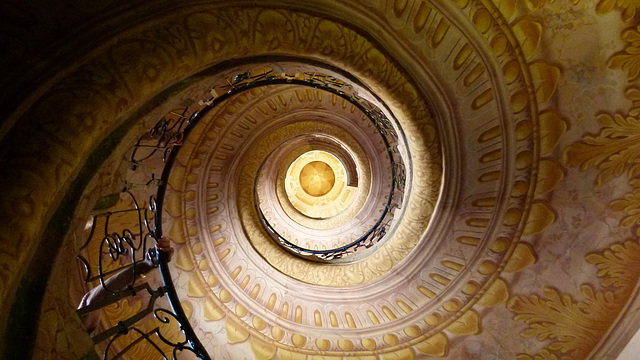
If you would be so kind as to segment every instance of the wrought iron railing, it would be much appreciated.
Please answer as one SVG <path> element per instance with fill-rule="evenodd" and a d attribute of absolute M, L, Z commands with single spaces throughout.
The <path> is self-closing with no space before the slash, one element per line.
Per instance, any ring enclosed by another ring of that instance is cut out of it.
<path fill-rule="evenodd" d="M 164 359 L 176 359 L 181 352 L 189 352 L 201 359 L 211 359 L 191 327 L 177 296 L 164 253 L 152 247 L 162 235 L 162 203 L 169 173 L 189 119 L 185 108 L 182 112 L 172 112 L 162 119 L 147 133 L 140 137 L 130 151 L 128 174 L 121 193 L 107 195 L 99 198 L 94 208 L 97 212 L 90 221 L 91 229 L 86 241 L 80 250 L 78 258 L 84 266 L 86 274 L 85 283 L 99 282 L 98 288 L 91 291 L 103 295 L 90 297 L 98 300 L 82 304 L 77 312 L 84 322 L 89 317 L 99 316 L 101 310 L 116 306 L 129 299 L 135 298 L 140 302 L 147 302 L 139 310 L 121 319 L 116 323 L 92 336 L 93 342 L 104 349 L 102 355 L 103 359 L 118 359 L 142 343 L 148 345 L 146 349 L 157 352 Z M 158 266 L 162 281 L 160 285 L 140 280 L 141 266 L 149 263 Z M 157 326 L 147 329 L 141 322 L 152 315 Z M 170 309 L 159 306 L 158 299 L 167 296 Z M 176 328 L 169 325 L 176 322 L 182 337 L 167 330 Z M 139 195 L 148 196 L 148 204 L 141 205 L 138 199 Z M 120 275 L 120 279 L 115 286 L 110 280 Z M 161 176 L 155 175 L 161 170 Z"/>
<path fill-rule="evenodd" d="M 352 86 L 330 76 L 314 73 L 287 74 L 266 70 L 258 74 L 242 73 L 221 86 L 212 87 L 210 99 L 200 101 L 198 110 L 184 109 L 172 112 L 163 118 L 131 148 L 126 179 L 121 193 L 103 196 L 97 201 L 89 235 L 78 256 L 86 270 L 85 282 L 97 282 L 106 296 L 102 299 L 80 307 L 77 313 L 83 318 L 132 298 L 145 296 L 146 305 L 91 337 L 103 350 L 103 359 L 118 359 L 142 343 L 165 359 L 176 359 L 182 352 L 189 352 L 201 359 L 210 359 L 191 326 L 178 298 L 164 253 L 152 247 L 162 235 L 162 209 L 168 179 L 174 162 L 184 140 L 203 117 L 220 103 L 241 92 L 261 86 L 284 84 L 294 84 L 313 87 L 334 93 L 355 105 L 372 121 L 385 143 L 390 160 L 392 179 L 391 191 L 382 215 L 368 232 L 350 245 L 328 251 L 312 251 L 312 255 L 326 259 L 339 257 L 360 247 L 371 247 L 387 233 L 393 209 L 402 201 L 396 190 L 403 190 L 404 167 L 397 150 L 397 134 L 385 114 L 370 102 L 361 98 Z M 162 285 L 139 279 L 139 265 L 149 261 L 159 267 Z M 131 275 L 125 286 L 111 287 L 108 279 L 124 272 Z M 311 251 L 300 248 L 278 235 L 267 223 L 267 228 L 272 230 L 276 239 L 285 247 L 294 252 Z M 155 318 L 157 326 L 149 328 L 142 326 L 142 319 Z M 177 323 L 181 335 L 171 334 L 164 330 Z M 171 309 L 160 306 L 158 301 L 166 295 Z M 138 202 L 140 198 L 150 199 L 145 205 Z"/>
<path fill-rule="evenodd" d="M 263 225 L 269 234 L 286 249 L 309 260 L 318 261 L 326 261 L 337 260 L 356 253 L 361 248 L 369 249 L 383 239 L 387 233 L 393 218 L 394 210 L 401 206 L 405 182 L 405 167 L 398 150 L 398 136 L 391 122 L 379 108 L 369 101 L 360 97 L 353 87 L 331 76 L 309 72 L 292 75 L 281 74 L 271 77 L 272 81 L 279 78 L 284 79 L 288 82 L 317 88 L 337 95 L 347 100 L 365 114 L 372 123 L 383 141 L 389 158 L 391 181 L 389 194 L 386 203 L 374 225 L 367 229 L 364 234 L 346 245 L 335 248 L 322 250 L 305 248 L 293 243 L 279 233 L 269 222 L 261 208 L 257 190 L 258 184 L 258 177 L 257 175 L 254 187 L 255 204 Z M 236 77 L 236 81 L 255 83 L 264 83 L 270 76 L 260 75 L 252 77 L 248 74 L 243 74 L 240 78 Z M 234 87 L 233 83 L 228 87 Z"/>

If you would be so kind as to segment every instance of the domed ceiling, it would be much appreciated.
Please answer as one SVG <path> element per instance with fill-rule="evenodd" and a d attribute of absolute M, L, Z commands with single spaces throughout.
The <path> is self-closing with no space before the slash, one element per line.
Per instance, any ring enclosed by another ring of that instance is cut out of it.
<path fill-rule="evenodd" d="M 198 120 L 172 145 L 177 157 L 169 175 L 162 226 L 177 251 L 170 265 L 178 294 L 200 341 L 214 359 L 551 359 L 613 359 L 637 329 L 637 288 L 640 275 L 640 245 L 638 241 L 638 140 L 640 105 L 637 15 L 634 3 L 614 0 L 544 0 L 362 1 L 344 2 L 313 1 L 303 4 L 285 1 L 192 4 L 134 26 L 92 52 L 33 104 L 29 114 L 61 113 L 63 131 L 88 134 L 73 145 L 72 168 L 81 167 L 80 152 L 91 150 L 116 124 L 128 124 L 121 139 L 85 189 L 64 246 L 78 250 L 93 203 L 102 194 L 115 192 L 130 169 L 123 159 L 137 139 L 161 119 L 176 116 Z M 37 351 L 64 345 L 49 343 L 48 329 L 41 325 Z M 86 291 L 69 279 L 72 298 Z M 55 271 L 66 274 L 76 271 L 59 261 Z M 38 188 L 28 196 L 47 196 L 54 189 Z M 130 309 L 125 307 L 102 316 L 117 318 Z M 66 288 L 47 296 L 58 299 L 68 295 Z M 46 299 L 41 313 L 69 311 L 48 308 Z M 141 350 L 136 357 L 153 356 Z M 75 176 L 68 170 L 61 179 Z"/>

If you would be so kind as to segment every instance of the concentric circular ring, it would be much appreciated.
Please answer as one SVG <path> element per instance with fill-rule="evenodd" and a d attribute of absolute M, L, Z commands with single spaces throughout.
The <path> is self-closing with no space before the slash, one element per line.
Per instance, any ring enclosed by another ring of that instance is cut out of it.
<path fill-rule="evenodd" d="M 304 229 L 294 224 L 287 224 L 286 214 L 280 210 L 274 196 L 270 195 L 274 188 L 273 182 L 261 174 L 280 164 L 277 154 L 283 154 L 287 151 L 272 149 L 267 157 L 263 159 L 259 167 L 255 193 L 259 217 L 265 229 L 277 243 L 292 253 L 314 260 L 331 261 L 344 261 L 347 257 L 352 258 L 356 252 L 368 249 L 383 239 L 389 227 L 392 216 L 395 190 L 397 166 L 400 156 L 393 152 L 396 145 L 390 146 L 390 138 L 398 138 L 384 114 L 372 104 L 363 100 L 356 101 L 340 92 L 334 92 L 352 104 L 348 114 L 345 119 L 353 124 L 355 132 L 360 141 L 369 144 L 369 158 L 377 159 L 381 182 L 375 193 L 360 192 L 361 196 L 367 197 L 369 205 L 352 220 L 347 218 L 347 226 L 327 232 L 321 232 L 316 229 Z M 357 189 L 346 185 L 346 169 L 336 157 L 327 153 L 310 151 L 291 163 L 287 176 L 290 181 L 285 184 L 288 200 L 304 214 L 312 217 L 326 219 L 334 216 L 348 208 Z M 332 172 L 335 180 L 335 170 L 344 180 L 337 186 L 331 189 L 326 196 L 317 197 L 304 193 L 297 180 L 302 169 L 315 158 L 334 164 Z M 304 142 L 312 136 L 301 132 L 294 137 L 296 142 Z M 284 144 L 279 146 L 285 148 L 294 146 L 290 141 L 284 142 L 286 138 L 277 138 Z M 379 162 L 382 154 L 390 165 L 386 166 Z M 323 122 L 336 123 L 336 119 L 324 118 Z M 375 210 L 376 203 L 380 210 L 380 214 Z M 371 140 L 380 137 L 380 143 Z M 273 133 L 281 133 L 280 128 Z M 312 124 L 308 130 L 316 126 Z"/>
<path fill-rule="evenodd" d="M 197 149 L 203 148 L 203 171 L 186 170 L 202 194 L 232 194 L 225 200 L 212 200 L 198 207 L 201 218 L 188 224 L 210 229 L 202 235 L 203 252 L 195 256 L 196 261 L 208 260 L 191 283 L 191 289 L 206 288 L 210 308 L 221 309 L 229 329 L 245 329 L 253 337 L 269 345 L 307 355 L 321 351 L 330 356 L 365 356 L 428 346 L 427 341 L 444 341 L 442 332 L 459 319 L 473 323 L 474 312 L 470 310 L 496 281 L 508 258 L 517 251 L 514 240 L 522 233 L 532 190 L 531 174 L 535 172 L 535 128 L 526 96 L 532 87 L 525 81 L 502 82 L 500 65 L 520 60 L 509 46 L 509 37 L 495 28 L 487 28 L 485 34 L 495 45 L 492 50 L 482 39 L 468 37 L 457 23 L 461 15 L 445 6 L 430 7 L 430 21 L 442 24 L 439 35 L 430 37 L 429 71 L 414 71 L 422 81 L 417 89 L 384 53 L 337 23 L 314 23 L 313 15 L 291 15 L 319 25 L 313 28 L 337 34 L 350 33 L 360 43 L 345 47 L 347 68 L 358 78 L 375 79 L 367 84 L 379 97 L 380 108 L 397 114 L 391 127 L 399 136 L 398 152 L 405 155 L 406 176 L 402 207 L 397 209 L 386 241 L 357 261 L 339 265 L 309 262 L 280 247 L 264 226 L 254 190 L 267 191 L 256 177 L 265 161 L 287 141 L 309 133 L 337 135 L 362 131 L 346 120 L 328 124 L 339 113 L 349 113 L 349 103 L 341 110 L 341 96 L 327 95 L 320 80 L 316 89 L 266 90 L 232 101 L 214 113 L 230 121 L 212 140 L 205 137 L 210 131 L 203 127 Z M 378 166 L 383 153 L 367 155 L 371 163 L 371 194 L 378 194 L 386 180 L 399 181 L 380 176 L 398 170 Z M 424 93 L 438 101 L 435 110 L 427 106 Z M 461 141 L 458 134 L 473 134 L 477 141 Z M 504 146 L 519 149 L 515 155 L 501 152 Z M 291 79 L 306 78 L 303 71 L 292 73 Z M 476 11 L 482 4 L 469 2 L 469 11 Z M 446 180 L 442 181 L 443 160 L 446 164 Z M 224 187 L 223 191 L 207 187 L 211 184 Z M 300 109 L 306 109 L 305 117 L 297 117 Z M 283 10 L 273 17 L 288 17 Z M 275 214 L 267 220 L 278 222 Z M 364 59 L 356 64 L 349 62 L 354 59 Z M 379 139 L 370 134 L 363 139 Z M 249 124 L 243 121 L 250 118 L 256 122 Z M 439 193 L 445 201 L 436 202 Z M 293 27 L 304 22 L 291 21 Z M 446 128 L 446 136 L 437 131 Z"/>
<path fill-rule="evenodd" d="M 328 152 L 320 150 L 312 150 L 301 155 L 288 167 L 285 182 L 285 191 L 289 202 L 294 208 L 307 217 L 325 219 L 335 216 L 347 208 L 353 200 L 358 188 L 348 185 L 348 174 L 342 162 L 335 156 Z"/>

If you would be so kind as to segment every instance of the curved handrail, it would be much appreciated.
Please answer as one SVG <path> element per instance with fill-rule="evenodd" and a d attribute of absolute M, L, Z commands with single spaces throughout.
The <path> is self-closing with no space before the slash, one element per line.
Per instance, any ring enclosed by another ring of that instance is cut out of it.
<path fill-rule="evenodd" d="M 179 351 L 190 351 L 203 360 L 211 359 L 192 328 L 176 293 L 168 263 L 162 252 L 151 249 L 147 254 L 159 268 L 163 285 L 155 290 L 147 286 L 134 286 L 137 266 L 145 259 L 136 259 L 136 250 L 145 249 L 147 236 L 159 240 L 163 234 L 162 223 L 163 207 L 169 176 L 184 141 L 199 122 L 214 108 L 224 101 L 242 92 L 259 87 L 279 84 L 308 86 L 328 91 L 347 100 L 360 109 L 373 123 L 383 139 L 389 157 L 392 177 L 390 193 L 382 214 L 373 227 L 351 244 L 330 250 L 312 250 L 299 247 L 280 236 L 268 223 L 259 207 L 257 209 L 266 227 L 285 248 L 297 253 L 307 253 L 322 259 L 338 258 L 362 246 L 370 247 L 386 234 L 388 224 L 384 222 L 396 206 L 393 202 L 396 189 L 404 177 L 403 163 L 394 159 L 395 146 L 388 138 L 398 138 L 391 123 L 384 113 L 369 101 L 361 98 L 352 86 L 330 76 L 316 73 L 300 73 L 294 74 L 276 73 L 271 70 L 255 75 L 248 72 L 237 75 L 225 85 L 211 88 L 211 99 L 199 102 L 202 108 L 187 117 L 187 109 L 180 114 L 173 113 L 180 118 L 175 123 L 163 118 L 147 134 L 143 135 L 133 147 L 130 159 L 130 170 L 137 170 L 144 167 L 142 162 L 151 161 L 157 153 L 161 155 L 162 173 L 158 179 L 153 172 L 148 182 L 141 184 L 126 183 L 123 192 L 129 192 L 135 205 L 133 209 L 118 211 L 132 216 L 138 223 L 138 233 L 141 238 L 138 244 L 134 244 L 135 236 L 131 231 L 124 229 L 121 235 L 109 232 L 109 218 L 117 212 L 107 211 L 94 217 L 90 236 L 80 250 L 85 249 L 94 235 L 98 217 L 105 217 L 105 230 L 103 246 L 107 245 L 115 262 L 122 255 L 131 256 L 131 264 L 104 271 L 101 252 L 99 258 L 98 275 L 92 277 L 89 262 L 82 256 L 77 256 L 87 270 L 85 282 L 100 280 L 101 286 L 112 296 L 98 303 L 77 310 L 81 316 L 118 301 L 144 289 L 152 295 L 147 307 L 128 319 L 92 338 L 96 343 L 111 338 L 104 356 L 107 360 L 107 352 L 116 339 L 129 332 L 141 335 L 113 358 L 118 358 L 135 343 L 146 341 L 167 358 L 151 337 L 155 336 L 162 342 L 173 347 L 173 359 Z M 186 340 L 179 342 L 171 342 L 164 337 L 159 327 L 145 334 L 133 325 L 151 312 L 164 324 L 176 319 Z M 105 278 L 125 269 L 132 270 L 132 280 L 126 288 L 121 290 L 109 288 L 105 283 Z M 157 191 L 150 197 L 148 209 L 140 208 L 131 190 L 136 186 L 147 187 L 157 186 Z M 166 294 L 172 311 L 155 307 L 155 299 Z M 153 213 L 153 228 L 149 225 L 148 211 Z M 149 153 L 138 156 L 141 149 L 146 149 Z M 160 312 L 170 316 L 160 319 Z"/>
<path fill-rule="evenodd" d="M 316 257 L 323 260 L 327 260 L 339 258 L 351 251 L 355 251 L 362 246 L 369 247 L 373 244 L 366 244 L 372 234 L 378 235 L 383 234 L 374 241 L 379 241 L 386 232 L 386 225 L 382 225 L 385 219 L 398 205 L 393 203 L 394 197 L 398 183 L 403 183 L 404 175 L 404 162 L 394 160 L 394 151 L 398 145 L 391 145 L 389 138 L 399 139 L 390 121 L 383 112 L 372 103 L 359 96 L 357 91 L 350 85 L 332 76 L 311 72 L 291 74 L 283 73 L 277 73 L 272 70 L 265 70 L 257 75 L 247 72 L 236 75 L 227 85 L 211 88 L 212 98 L 201 103 L 206 106 L 195 113 L 189 120 L 182 134 L 182 139 L 186 139 L 191 131 L 205 115 L 222 102 L 242 92 L 259 87 L 273 85 L 301 85 L 319 89 L 333 93 L 348 101 L 355 106 L 367 116 L 376 128 L 382 139 L 389 157 L 391 173 L 391 184 L 388 199 L 381 215 L 372 228 L 359 238 L 352 242 L 336 249 L 322 250 L 305 249 L 292 243 L 282 236 L 269 224 L 260 208 L 256 206 L 263 223 L 272 236 L 286 248 L 295 253 Z M 181 146 L 177 145 L 170 153 L 165 168 L 169 170 L 162 173 L 161 184 L 158 193 L 158 199 L 162 199 L 164 195 L 164 189 L 173 163 Z"/>
<path fill-rule="evenodd" d="M 293 252 L 307 257 L 311 259 L 315 258 L 327 261 L 341 258 L 347 254 L 356 252 L 361 247 L 369 248 L 382 239 L 386 233 L 388 224 L 391 219 L 386 219 L 398 205 L 393 203 L 397 185 L 404 186 L 404 183 L 399 184 L 399 171 L 404 171 L 404 166 L 402 162 L 397 162 L 394 158 L 394 150 L 398 145 L 392 145 L 387 136 L 392 135 L 397 141 L 397 137 L 389 120 L 382 111 L 370 102 L 361 98 L 353 91 L 348 93 L 342 90 L 346 86 L 348 90 L 354 89 L 341 83 L 339 88 L 333 83 L 323 83 L 316 79 L 311 80 L 291 81 L 293 83 L 319 88 L 337 95 L 345 99 L 355 106 L 366 115 L 376 128 L 382 139 L 389 157 L 391 173 L 391 183 L 387 201 L 380 216 L 373 226 L 361 236 L 350 243 L 337 248 L 321 250 L 304 248 L 292 243 L 277 232 L 266 218 L 259 204 L 257 192 L 258 175 L 254 183 L 254 192 L 256 208 L 267 231 L 281 243 L 284 247 Z M 400 178 L 404 179 L 404 174 Z M 262 165 L 258 172 L 259 175 Z M 369 238 L 373 235 L 373 239 Z"/>

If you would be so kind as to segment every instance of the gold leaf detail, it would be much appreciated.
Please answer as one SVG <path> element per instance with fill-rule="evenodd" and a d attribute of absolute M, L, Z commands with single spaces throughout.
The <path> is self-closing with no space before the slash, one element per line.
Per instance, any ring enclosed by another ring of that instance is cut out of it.
<path fill-rule="evenodd" d="M 514 320 L 526 323 L 529 327 L 520 334 L 526 338 L 536 338 L 541 341 L 546 340 L 552 341 L 547 349 L 564 353 L 571 352 L 569 359 L 581 359 L 586 357 L 604 334 L 608 328 L 608 326 L 615 318 L 620 306 L 615 300 L 612 292 L 596 293 L 590 285 L 581 285 L 581 293 L 586 299 L 582 302 L 576 302 L 570 295 L 561 293 L 553 288 L 544 288 L 544 299 L 535 294 L 527 296 L 516 296 L 508 303 L 508 308 L 516 314 Z"/>
<path fill-rule="evenodd" d="M 632 20 L 635 16 L 637 8 L 640 7 L 640 5 L 637 1 L 629 0 L 601 0 L 596 7 L 596 11 L 598 15 L 602 15 L 607 14 L 612 11 L 614 7 L 619 8 L 623 10 L 623 18 L 626 22 Z"/>
<path fill-rule="evenodd" d="M 586 261 L 597 266 L 598 270 L 597 276 L 603 277 L 602 286 L 612 286 L 616 288 L 616 293 L 626 294 L 633 289 L 639 278 L 638 269 L 640 269 L 640 244 L 635 240 L 628 240 L 621 244 L 614 244 L 608 249 L 601 253 L 594 253 L 586 256 Z"/>
<path fill-rule="evenodd" d="M 478 270 L 481 274 L 485 275 L 489 275 L 494 273 L 497 269 L 497 264 L 494 262 L 490 260 L 485 260 L 480 266 Z"/>
<path fill-rule="evenodd" d="M 456 335 L 472 335 L 480 333 L 480 320 L 476 312 L 472 310 L 469 310 L 463 314 L 463 315 L 445 329 L 449 332 Z"/>
<path fill-rule="evenodd" d="M 175 242 L 181 244 L 185 243 L 186 235 L 185 237 L 184 230 L 184 224 L 182 218 L 177 218 L 171 226 L 168 231 L 167 236 Z"/>
<path fill-rule="evenodd" d="M 368 338 L 366 338 L 361 341 L 364 348 L 368 350 L 373 350 L 376 348 L 376 344 L 375 340 Z"/>
<path fill-rule="evenodd" d="M 422 333 L 420 327 L 413 325 L 415 326 L 411 326 L 404 329 L 405 334 L 413 338 L 415 338 L 421 335 Z"/>
<path fill-rule="evenodd" d="M 321 350 L 325 351 L 330 349 L 331 345 L 330 341 L 325 339 L 317 339 L 316 342 L 316 346 Z"/>
<path fill-rule="evenodd" d="M 270 360 L 276 355 L 277 349 L 276 345 L 269 344 L 260 340 L 253 336 L 251 340 L 251 347 L 254 354 L 256 360 Z"/>
<path fill-rule="evenodd" d="M 640 224 L 640 180 L 636 179 L 629 181 L 634 188 L 632 193 L 625 194 L 624 198 L 612 202 L 610 206 L 613 210 L 626 212 L 627 216 L 622 219 L 620 223 L 621 227 L 630 227 L 636 224 Z"/>
<path fill-rule="evenodd" d="M 397 336 L 394 334 L 385 334 L 383 338 L 386 343 L 390 346 L 392 346 L 397 345 L 399 341 Z"/>
<path fill-rule="evenodd" d="M 187 288 L 187 292 L 188 296 L 195 297 L 204 297 L 207 292 L 207 288 L 204 283 L 199 272 L 193 272 L 190 277 Z"/>
<path fill-rule="evenodd" d="M 500 12 L 501 12 L 505 19 L 510 20 L 513 15 L 515 12 L 516 5 L 516 1 L 514 0 L 492 0 L 492 1 L 496 6 Z"/>
<path fill-rule="evenodd" d="M 303 354 L 283 349 L 284 348 L 279 348 L 278 351 L 278 356 L 279 356 L 281 360 L 304 360 L 308 357 L 304 354 Z"/>
<path fill-rule="evenodd" d="M 514 252 L 505 266 L 504 271 L 514 273 L 523 270 L 523 269 L 536 263 L 536 258 L 535 253 L 533 249 L 530 244 L 519 242 L 514 251 Z"/>
<path fill-rule="evenodd" d="M 403 349 L 388 353 L 383 354 L 382 357 L 385 360 L 411 360 L 415 359 L 415 357 L 414 352 L 409 348 L 405 348 L 407 349 Z"/>
<path fill-rule="evenodd" d="M 172 170 L 168 179 L 168 184 L 171 188 L 175 190 L 182 189 L 182 186 L 184 183 L 186 168 L 182 166 L 175 166 Z M 171 216 L 177 217 L 181 212 L 175 212 L 170 212 Z M 182 200 L 177 196 L 171 196 L 178 198 L 174 202 L 178 202 Z M 172 209 L 176 209 L 173 206 Z"/>
<path fill-rule="evenodd" d="M 563 179 L 564 173 L 562 169 L 555 161 L 548 160 L 544 160 L 539 162 L 539 169 L 535 191 L 536 195 L 542 195 L 554 189 L 558 182 Z"/>
<path fill-rule="evenodd" d="M 397 17 L 400 18 L 404 12 L 407 6 L 407 0 L 396 0 L 394 3 L 394 12 Z"/>
<path fill-rule="evenodd" d="M 448 351 L 449 343 L 448 339 L 443 333 L 438 333 L 433 336 L 419 343 L 415 346 L 421 353 L 434 356 L 443 357 L 447 355 Z"/>
<path fill-rule="evenodd" d="M 462 290 L 463 293 L 467 295 L 472 295 L 476 294 L 480 290 L 480 286 L 477 282 L 473 281 L 468 281 L 470 282 L 467 282 Z"/>
<path fill-rule="evenodd" d="M 553 150 L 562 136 L 566 132 L 567 126 L 566 122 L 557 113 L 550 111 L 541 112 L 539 119 L 540 133 L 540 150 L 542 154 L 546 154 Z"/>
<path fill-rule="evenodd" d="M 634 86 L 628 88 L 625 92 L 625 97 L 631 101 L 632 101 L 632 106 L 630 110 L 629 111 L 629 115 L 634 116 L 634 117 L 640 115 L 640 89 Z"/>
<path fill-rule="evenodd" d="M 307 339 L 306 337 L 299 334 L 294 334 L 292 337 L 292 343 L 297 347 L 303 347 L 306 343 Z"/>
<path fill-rule="evenodd" d="M 543 7 L 547 2 L 553 2 L 556 0 L 525 0 L 525 2 L 526 4 L 529 9 L 539 9 Z"/>
<path fill-rule="evenodd" d="M 509 292 L 506 284 L 504 280 L 497 278 L 478 302 L 478 306 L 479 305 L 487 307 L 495 306 L 501 304 L 506 303 L 509 298 Z"/>
<path fill-rule="evenodd" d="M 271 331 L 272 336 L 274 340 L 279 341 L 281 341 L 283 338 L 285 334 L 285 332 L 281 329 L 277 327 L 273 327 Z"/>
<path fill-rule="evenodd" d="M 557 356 L 546 349 L 542 349 L 540 353 L 532 357 L 527 354 L 520 354 L 515 358 L 518 360 L 560 360 Z M 568 358 L 567 357 L 563 357 L 560 359 L 564 360 Z"/>
<path fill-rule="evenodd" d="M 354 348 L 353 342 L 349 340 L 345 339 L 341 339 L 339 340 L 338 341 L 338 346 L 344 351 L 352 351 Z"/>
<path fill-rule="evenodd" d="M 211 299 L 207 298 L 205 301 L 204 306 L 204 315 L 206 320 L 215 321 L 219 320 L 225 317 L 226 315 L 224 311 L 214 303 Z"/>
<path fill-rule="evenodd" d="M 187 318 L 188 319 L 190 319 L 192 314 L 193 314 L 193 306 L 191 302 L 189 301 L 181 301 L 181 303 L 180 303 Z"/>
<path fill-rule="evenodd" d="M 187 271 L 193 270 L 194 266 L 189 248 L 188 246 L 182 246 L 178 251 L 176 255 L 175 264 L 177 268 Z"/>
<path fill-rule="evenodd" d="M 556 216 L 543 202 L 537 202 L 533 204 L 523 232 L 523 236 L 534 235 L 542 232 L 549 226 L 555 222 Z"/>
<path fill-rule="evenodd" d="M 266 328 L 266 322 L 260 317 L 257 316 L 253 318 L 252 323 L 255 329 L 260 330 L 262 330 Z"/>
<path fill-rule="evenodd" d="M 555 93 L 561 72 L 559 68 L 543 61 L 537 61 L 530 64 L 530 69 L 535 89 L 536 97 L 538 104 L 539 105 L 543 104 L 550 100 L 554 93 Z"/>
<path fill-rule="evenodd" d="M 249 335 L 250 335 L 249 331 L 236 322 L 230 318 L 227 318 L 225 322 L 225 328 L 228 341 L 230 344 L 243 342 L 248 339 Z"/>
<path fill-rule="evenodd" d="M 513 31 L 521 46 L 525 56 L 528 59 L 532 57 L 537 51 L 540 44 L 542 33 L 542 25 L 538 22 L 528 19 L 524 19 L 515 23 L 512 27 Z"/>
<path fill-rule="evenodd" d="M 621 175 L 627 165 L 631 165 L 631 174 L 640 173 L 640 128 L 640 120 L 630 116 L 602 114 L 596 118 L 603 127 L 597 136 L 587 135 L 580 141 L 568 147 L 564 154 L 567 164 L 575 166 L 580 164 L 582 171 L 593 167 L 598 168 L 599 174 L 596 181 L 598 185 L 611 178 Z"/>
<path fill-rule="evenodd" d="M 638 28 L 626 30 L 622 33 L 622 37 L 627 43 L 625 49 L 612 57 L 608 62 L 608 66 L 614 69 L 619 68 L 627 72 L 627 78 L 629 82 L 637 80 L 640 76 L 640 26 L 636 27 Z"/>
<path fill-rule="evenodd" d="M 534 294 L 529 296 L 517 296 L 510 301 L 508 307 L 517 314 L 514 320 L 526 322 L 530 326 L 521 335 L 525 337 L 535 337 L 540 340 L 552 340 L 551 344 L 537 355 L 519 354 L 517 360 L 558 360 L 557 352 L 563 353 L 562 360 L 585 358 L 597 344 L 615 320 L 617 315 L 625 305 L 640 276 L 640 243 L 635 239 L 619 244 L 615 244 L 603 252 L 590 254 L 585 257 L 586 261 L 597 266 L 598 270 L 597 276 L 603 278 L 601 285 L 605 287 L 613 287 L 613 291 L 595 292 L 590 285 L 582 285 L 580 289 L 585 301 L 574 301 L 569 294 L 563 294 L 552 288 L 544 289 L 545 300 Z M 637 143 L 640 139 L 639 122 L 636 117 L 640 114 L 640 91 L 634 87 L 630 87 L 625 94 L 633 103 L 629 116 L 604 114 L 599 115 L 597 119 L 603 127 L 598 135 L 587 135 L 580 141 L 567 148 L 564 155 L 565 161 L 571 165 L 580 165 L 582 169 L 597 168 L 599 173 L 596 183 L 600 184 L 628 170 L 629 182 L 636 190 L 632 193 L 611 203 L 611 209 L 626 212 L 628 216 L 622 220 L 621 226 L 630 226 L 640 221 L 640 147 Z"/>

